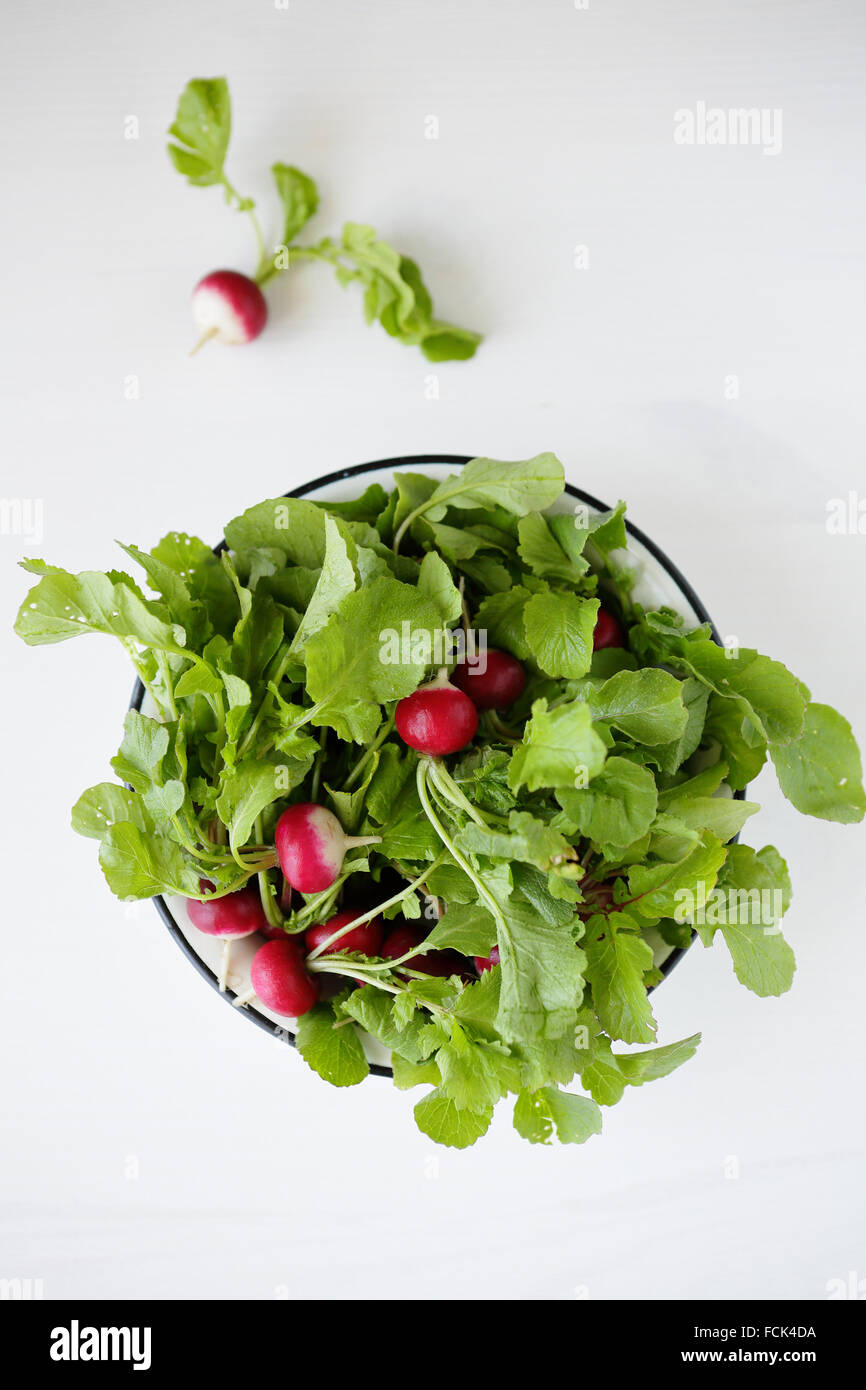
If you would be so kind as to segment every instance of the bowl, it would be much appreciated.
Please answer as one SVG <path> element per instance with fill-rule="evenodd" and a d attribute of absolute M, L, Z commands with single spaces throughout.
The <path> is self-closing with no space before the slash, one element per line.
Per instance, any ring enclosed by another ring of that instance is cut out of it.
<path fill-rule="evenodd" d="M 714 640 L 720 641 L 716 628 L 693 587 L 664 552 L 634 524 L 627 520 L 628 550 L 613 554 L 613 562 L 626 563 L 635 574 L 633 596 L 646 607 L 668 606 L 694 625 L 709 623 Z M 203 979 L 229 1004 L 249 987 L 250 962 L 261 941 L 257 936 L 233 941 L 226 991 L 220 991 L 218 977 L 222 947 L 221 939 L 200 933 L 190 922 L 184 898 L 158 895 L 152 901 L 174 940 Z M 422 471 L 435 478 L 443 478 L 468 462 L 470 455 L 424 454 L 375 461 L 351 466 L 306 482 L 285 495 L 335 501 L 350 500 L 371 483 L 379 483 L 388 491 L 394 484 L 394 472 Z M 293 1021 L 277 1015 L 257 1003 L 233 1011 L 286 1043 L 294 1045 Z M 564 494 L 552 510 L 564 512 L 583 506 L 593 513 L 609 510 L 605 504 L 582 490 L 566 482 Z M 389 1054 L 375 1038 L 361 1034 L 372 1074 L 390 1077 Z M 689 948 L 669 946 L 659 938 L 654 950 L 654 964 L 667 976 Z M 147 710 L 146 693 L 140 681 L 135 683 L 130 708 Z"/>

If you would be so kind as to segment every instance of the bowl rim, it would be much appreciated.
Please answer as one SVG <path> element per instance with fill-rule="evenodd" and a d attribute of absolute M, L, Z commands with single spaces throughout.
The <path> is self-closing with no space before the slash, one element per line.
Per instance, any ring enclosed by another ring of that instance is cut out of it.
<path fill-rule="evenodd" d="M 174 941 L 202 978 L 233 1007 L 234 1012 L 249 1019 L 264 1031 L 295 1047 L 297 1038 L 290 1029 L 266 1017 L 250 1004 L 242 1009 L 235 1009 L 230 991 L 220 991 L 217 975 L 196 952 L 174 916 L 165 897 L 160 894 L 153 897 L 152 901 Z M 302 497 L 327 485 L 375 471 L 409 469 L 435 464 L 465 466 L 475 455 L 426 453 L 386 458 L 344 467 L 310 480 L 283 494 L 284 497 Z M 690 604 L 701 623 L 708 623 L 713 641 L 722 646 L 718 631 L 705 605 L 689 581 L 658 544 L 626 517 L 625 524 L 627 533 L 646 549 L 667 573 Z M 609 511 L 607 504 L 567 481 L 563 491 L 597 511 Z M 689 946 L 675 947 L 658 968 L 665 980 L 693 944 L 697 933 L 693 930 Z M 128 709 L 139 710 L 146 692 L 142 682 L 136 679 Z M 393 1079 L 391 1066 L 369 1062 L 370 1074 Z M 224 537 L 213 549 L 218 554 L 227 547 Z M 746 797 L 744 789 L 733 794 L 738 800 Z"/>

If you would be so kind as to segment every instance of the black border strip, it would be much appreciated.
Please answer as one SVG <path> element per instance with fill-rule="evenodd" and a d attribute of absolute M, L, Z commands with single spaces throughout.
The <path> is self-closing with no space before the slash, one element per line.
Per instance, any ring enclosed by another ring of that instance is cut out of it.
<path fill-rule="evenodd" d="M 473 456 L 450 454 L 422 454 L 377 460 L 340 469 L 300 485 L 283 496 L 301 497 L 329 484 L 381 469 L 414 469 L 430 464 L 465 466 Z M 721 646 L 720 636 L 705 606 L 690 583 L 660 547 L 639 528 L 626 518 L 626 531 L 647 549 L 674 581 L 697 615 L 700 622 L 709 624 L 713 639 Z M 218 994 L 233 1006 L 233 996 L 227 991 L 220 991 L 217 976 L 193 949 L 170 910 L 164 896 L 158 895 L 151 899 L 170 933 L 188 960 Z M 249 1005 L 242 1009 L 234 1009 L 235 1013 L 248 1018 L 265 1031 L 295 1046 L 295 1035 L 281 1025 L 274 1023 Z M 600 512 L 608 510 L 607 504 L 566 482 L 565 492 Z M 690 947 L 675 947 L 660 968 L 665 979 Z M 129 708 L 139 710 L 145 693 L 141 680 L 136 680 Z M 392 1078 L 392 1068 L 376 1063 L 369 1063 L 371 1074 Z M 226 547 L 224 538 L 214 549 L 217 554 Z M 745 790 L 735 794 L 739 800 L 745 796 Z"/>

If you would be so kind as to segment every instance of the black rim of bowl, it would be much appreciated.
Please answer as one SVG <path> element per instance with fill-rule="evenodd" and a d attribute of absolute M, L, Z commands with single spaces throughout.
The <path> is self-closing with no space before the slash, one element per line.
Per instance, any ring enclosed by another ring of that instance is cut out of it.
<path fill-rule="evenodd" d="M 282 495 L 289 497 L 302 497 L 332 483 L 384 469 L 396 471 L 436 464 L 463 466 L 474 456 L 432 453 L 383 459 L 351 466 L 320 476 Z M 626 531 L 651 554 L 667 573 L 693 608 L 699 622 L 709 624 L 713 639 L 721 646 L 719 634 L 705 606 L 690 583 L 660 547 L 638 527 L 626 518 Z M 152 901 L 177 945 L 198 972 L 223 999 L 233 1005 L 234 996 L 228 991 L 220 991 L 217 976 L 196 952 L 173 915 L 165 898 L 158 894 Z M 286 1027 L 267 1018 L 250 1005 L 233 1011 L 249 1019 L 266 1032 L 295 1046 L 295 1035 Z M 596 510 L 606 511 L 609 507 L 590 494 L 566 482 L 564 492 Z M 668 976 L 690 947 L 674 947 L 660 967 L 663 978 Z M 139 710 L 145 693 L 143 683 L 136 679 L 129 708 Z M 391 1066 L 370 1062 L 370 1074 L 393 1078 Z M 215 547 L 215 554 L 225 549 L 225 540 Z M 743 789 L 734 794 L 739 800 L 746 796 Z"/>

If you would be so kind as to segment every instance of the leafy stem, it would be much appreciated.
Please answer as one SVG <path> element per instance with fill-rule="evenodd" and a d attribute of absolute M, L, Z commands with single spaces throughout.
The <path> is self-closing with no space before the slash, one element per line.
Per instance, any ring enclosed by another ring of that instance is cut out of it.
<path fill-rule="evenodd" d="M 357 782 L 366 763 L 387 739 L 394 727 L 394 720 L 392 715 L 383 725 L 373 741 L 367 746 L 365 751 L 348 775 L 343 786 L 343 791 L 348 791 Z"/>
<path fill-rule="evenodd" d="M 425 867 L 422 874 L 397 893 L 375 907 L 356 917 L 317 946 L 310 954 L 308 962 L 316 959 L 349 932 L 370 921 L 388 908 L 402 901 L 422 884 L 433 870 L 444 860 L 445 856 L 442 852 L 433 863 Z"/>
<path fill-rule="evenodd" d="M 261 902 L 266 917 L 271 927 L 282 928 L 284 924 L 284 919 L 274 895 L 271 891 L 271 887 L 267 869 L 263 869 L 258 874 L 258 883 Z M 263 840 L 263 829 L 261 815 L 254 822 L 254 832 L 258 841 Z"/>
<path fill-rule="evenodd" d="M 427 786 L 427 778 L 430 766 L 430 759 L 423 758 L 419 761 L 416 778 L 419 797 L 423 808 L 435 831 L 450 854 L 474 884 L 478 892 L 494 919 L 505 940 L 510 944 L 511 939 L 500 906 L 485 884 L 445 830 L 432 805 Z"/>

